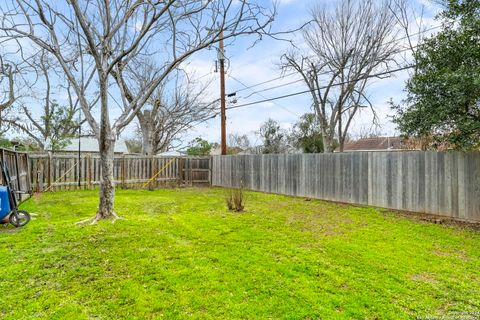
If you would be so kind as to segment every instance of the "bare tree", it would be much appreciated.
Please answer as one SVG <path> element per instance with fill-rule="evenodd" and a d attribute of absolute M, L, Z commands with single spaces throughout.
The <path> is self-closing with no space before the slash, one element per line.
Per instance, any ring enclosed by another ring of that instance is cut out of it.
<path fill-rule="evenodd" d="M 371 138 L 375 138 L 385 136 L 385 134 L 383 133 L 379 127 L 373 126 L 361 126 L 357 133 L 352 137 L 353 140 Z"/>
<path fill-rule="evenodd" d="M 137 117 L 142 135 L 142 153 L 148 155 L 156 154 L 164 151 L 168 151 L 181 136 L 197 122 L 213 114 L 214 110 L 211 104 L 203 103 L 200 97 L 205 93 L 202 91 L 191 91 L 189 85 L 175 88 L 171 96 L 167 95 L 163 89 L 152 96 L 152 109 L 145 109 L 137 114 Z"/>
<path fill-rule="evenodd" d="M 4 61 L 0 55 L 0 85 L 2 85 L 2 99 L 0 102 L 0 113 L 11 106 L 15 102 L 14 79 L 14 71 L 12 66 Z M 6 86 L 4 88 L 3 84 L 4 80 L 6 82 Z"/>
<path fill-rule="evenodd" d="M 68 82 L 64 85 L 65 80 L 62 73 L 59 73 L 58 66 L 45 50 L 40 50 L 37 55 L 31 57 L 30 66 L 29 71 L 37 75 L 30 80 L 22 83 L 27 89 L 23 92 L 21 97 L 17 98 L 8 111 L 0 115 L 0 119 L 2 123 L 7 124 L 13 129 L 27 136 L 37 144 L 40 149 L 44 150 L 48 143 L 50 148 L 54 150 L 61 149 L 77 132 L 79 125 L 85 122 L 84 118 L 79 119 L 75 116 L 80 112 L 78 101 L 73 98 L 71 87 Z M 66 93 L 68 98 L 66 103 L 60 102 L 56 99 L 60 95 Z M 34 114 L 31 107 L 32 103 L 42 107 Z"/>
<path fill-rule="evenodd" d="M 175 142 L 180 142 L 178 138 L 196 123 L 214 115 L 217 106 L 213 103 L 205 103 L 206 94 L 211 81 L 207 81 L 202 83 L 193 79 L 193 76 L 186 74 L 183 70 L 177 69 L 164 79 L 164 80 L 153 93 L 147 102 L 145 108 L 137 113 L 138 127 L 138 131 L 142 140 L 142 153 L 146 155 L 152 155 L 162 152 L 167 151 L 174 146 Z M 141 90 L 148 82 L 152 81 L 158 69 L 154 61 L 142 60 L 139 64 L 133 68 L 128 68 L 128 73 L 129 77 L 137 80 L 133 83 L 138 87 L 134 90 Z M 125 91 L 131 91 L 126 86 Z M 130 98 L 130 94 L 126 96 Z"/>
<path fill-rule="evenodd" d="M 0 85 L 2 89 L 1 95 L 2 95 L 0 102 L 0 137 L 4 135 L 9 129 L 9 125 L 4 123 L 2 120 L 2 117 L 8 109 L 12 106 L 15 101 L 14 80 L 14 76 L 13 71 L 11 65 L 5 63 L 2 57 L 0 55 Z"/>
<path fill-rule="evenodd" d="M 405 63 L 411 63 L 411 58 L 416 55 L 418 43 L 422 42 L 426 35 L 427 30 L 424 17 L 425 8 L 422 4 L 417 10 L 409 0 L 393 0 L 389 3 L 389 7 L 398 25 L 404 34 L 406 48 L 409 49 L 404 51 L 403 59 Z"/>
<path fill-rule="evenodd" d="M 117 217 L 114 211 L 114 198 L 113 153 L 115 142 L 122 129 L 129 124 L 148 101 L 156 89 L 171 72 L 194 53 L 219 41 L 219 36 L 222 31 L 226 40 L 242 34 L 259 34 L 267 32 L 267 28 L 273 20 L 274 12 L 269 11 L 252 1 L 242 0 L 211 1 L 197 0 L 169 0 L 161 1 L 139 0 L 94 0 L 59 2 L 51 0 L 11 0 L 2 2 L 0 9 L 4 14 L 1 18 L 0 29 L 11 40 L 28 39 L 35 45 L 46 50 L 56 58 L 75 93 L 86 119 L 98 139 L 102 170 L 98 210 L 92 222 L 105 218 Z M 138 56 L 149 56 L 158 61 L 161 68 L 152 81 L 127 99 L 128 78 L 117 82 L 118 86 L 111 89 L 113 73 L 119 74 Z M 112 104 L 108 102 L 113 91 L 121 98 L 120 113 L 116 120 L 111 120 Z M 86 82 L 91 73 L 98 85 L 98 92 L 86 89 Z M 99 117 L 90 110 L 90 104 L 98 97 Z"/>
<path fill-rule="evenodd" d="M 366 89 L 373 73 L 388 70 L 388 64 L 393 58 L 396 52 L 396 43 L 392 41 L 396 33 L 396 22 L 387 2 L 377 5 L 370 1 L 341 0 L 333 11 L 323 7 L 317 6 L 313 8 L 312 13 L 313 22 L 304 30 L 303 37 L 309 49 L 305 50 L 296 49 L 282 55 L 281 64 L 284 71 L 294 70 L 300 75 L 309 89 L 312 97 L 312 105 L 321 128 L 325 153 L 334 151 L 337 141 L 342 151 L 350 125 L 362 106 L 369 106 L 374 114 L 374 122 L 376 118 L 375 111 L 366 94 Z"/>
<path fill-rule="evenodd" d="M 250 140 L 246 134 L 232 133 L 231 132 L 228 136 L 228 147 L 234 151 L 235 152 L 243 151 L 251 148 L 252 146 Z"/>

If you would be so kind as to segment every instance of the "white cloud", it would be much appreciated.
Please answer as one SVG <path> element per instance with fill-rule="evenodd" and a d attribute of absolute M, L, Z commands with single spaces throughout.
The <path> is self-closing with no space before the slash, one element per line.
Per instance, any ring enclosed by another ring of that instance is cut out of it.
<path fill-rule="evenodd" d="M 280 0 L 277 2 L 281 5 L 289 5 L 295 2 L 297 2 L 297 0 Z"/>
<path fill-rule="evenodd" d="M 442 9 L 441 5 L 438 4 L 431 0 L 417 0 L 417 3 L 425 8 L 428 12 L 429 13 L 435 15 L 441 11 Z"/>

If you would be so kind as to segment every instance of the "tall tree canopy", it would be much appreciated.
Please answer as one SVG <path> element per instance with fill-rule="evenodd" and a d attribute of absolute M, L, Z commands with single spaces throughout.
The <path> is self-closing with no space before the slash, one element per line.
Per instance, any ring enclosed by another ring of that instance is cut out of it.
<path fill-rule="evenodd" d="M 480 149 L 480 0 L 451 0 L 446 3 L 446 10 L 437 18 L 442 20 L 443 28 L 441 32 L 423 42 L 418 49 L 415 56 L 416 69 L 407 83 L 408 98 L 401 104 L 393 107 L 397 112 L 394 119 L 402 133 L 406 136 L 424 138 L 430 138 L 429 148 L 445 147 L 463 150 Z"/>

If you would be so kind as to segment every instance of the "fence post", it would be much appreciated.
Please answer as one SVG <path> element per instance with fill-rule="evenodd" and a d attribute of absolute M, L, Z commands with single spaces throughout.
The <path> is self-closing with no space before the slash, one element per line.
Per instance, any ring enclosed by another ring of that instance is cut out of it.
<path fill-rule="evenodd" d="M 48 174 L 47 185 L 47 189 L 51 190 L 52 186 L 53 176 L 53 164 L 52 153 L 50 152 L 48 152 Z"/>
<path fill-rule="evenodd" d="M 36 162 L 36 164 L 31 166 L 31 168 L 29 168 L 30 177 L 35 187 L 35 192 L 38 193 L 40 192 L 39 179 L 40 171 L 41 159 L 39 158 L 35 160 Z"/>
<path fill-rule="evenodd" d="M 190 171 L 189 176 L 190 174 L 190 186 L 193 186 L 193 160 L 191 157 L 189 160 Z"/>
<path fill-rule="evenodd" d="M 208 170 L 209 168 L 208 174 L 208 178 L 209 186 L 212 186 L 212 164 L 213 166 L 212 156 L 210 156 L 208 160 Z"/>
<path fill-rule="evenodd" d="M 88 179 L 88 189 L 91 189 L 92 187 L 92 175 L 93 177 L 92 170 L 93 172 L 92 158 L 90 154 L 88 154 Z"/>
<path fill-rule="evenodd" d="M 27 189 L 29 193 L 32 193 L 33 191 L 31 177 L 31 170 L 30 159 L 27 152 L 26 154 L 25 152 L 25 159 L 26 169 L 25 167 L 26 173 L 26 179 L 25 177 L 26 185 L 26 191 Z"/>
<path fill-rule="evenodd" d="M 17 178 L 17 190 L 21 190 L 20 172 L 19 168 L 19 164 L 18 153 L 14 152 L 14 157 L 15 161 L 14 165 Z"/>
<path fill-rule="evenodd" d="M 184 178 L 184 174 L 183 176 L 184 170 L 184 158 L 179 158 L 178 169 L 178 173 L 179 183 L 180 185 L 183 184 Z"/>
<path fill-rule="evenodd" d="M 121 161 L 121 166 L 120 164 L 121 170 L 121 186 L 123 190 L 125 187 L 125 156 L 126 155 L 122 154 Z"/>
<path fill-rule="evenodd" d="M 37 167 L 36 180 L 37 192 L 43 192 L 43 180 L 45 169 L 44 162 L 44 158 L 38 158 L 37 161 Z"/>
<path fill-rule="evenodd" d="M 177 158 L 176 161 L 176 165 L 177 181 L 177 186 L 180 186 L 181 184 L 181 158 Z"/>
<path fill-rule="evenodd" d="M 155 157 L 153 155 L 151 158 L 151 164 L 150 168 L 151 170 L 150 177 L 152 177 L 156 174 L 158 169 L 157 166 L 157 162 Z M 149 185 L 149 190 L 152 190 L 157 188 L 158 186 L 158 178 L 154 178 L 156 179 Z"/>
<path fill-rule="evenodd" d="M 16 152 L 14 153 L 15 159 L 15 168 L 17 179 L 17 189 L 18 191 L 22 190 L 21 180 L 20 175 L 19 164 L 18 153 Z M 18 201 L 19 201 L 23 200 L 20 198 L 23 197 L 19 194 L 16 195 Z"/>

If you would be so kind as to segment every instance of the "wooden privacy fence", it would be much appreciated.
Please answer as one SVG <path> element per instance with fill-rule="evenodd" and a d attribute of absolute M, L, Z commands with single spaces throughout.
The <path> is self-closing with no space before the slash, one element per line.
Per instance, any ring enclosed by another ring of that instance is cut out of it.
<path fill-rule="evenodd" d="M 20 152 L 15 152 L 11 150 L 0 148 L 0 158 L 6 165 L 10 174 L 12 180 L 13 186 L 14 191 L 17 191 L 27 193 L 31 192 L 31 186 L 29 176 L 29 167 L 28 154 Z M 15 192 L 15 196 L 17 197 L 17 200 L 21 200 L 28 196 L 27 194 L 22 194 Z M 1 174 L 0 175 L 0 179 L 1 185 L 6 185 Z"/>
<path fill-rule="evenodd" d="M 354 152 L 338 154 L 263 155 L 219 156 L 213 157 L 212 182 L 213 186 L 236 187 L 242 185 L 246 189 L 265 192 L 322 199 L 357 204 L 361 204 L 445 216 L 463 220 L 480 221 L 480 153 L 440 152 Z"/>
<path fill-rule="evenodd" d="M 210 165 L 211 161 L 210 157 L 154 157 L 126 155 L 116 155 L 114 159 L 114 178 L 117 186 L 123 188 L 154 188 L 172 186 L 200 184 L 210 184 Z M 98 154 L 81 154 L 79 162 L 77 154 L 29 154 L 31 182 L 34 191 L 38 192 L 92 188 L 100 184 L 101 170 L 100 158 Z"/>

